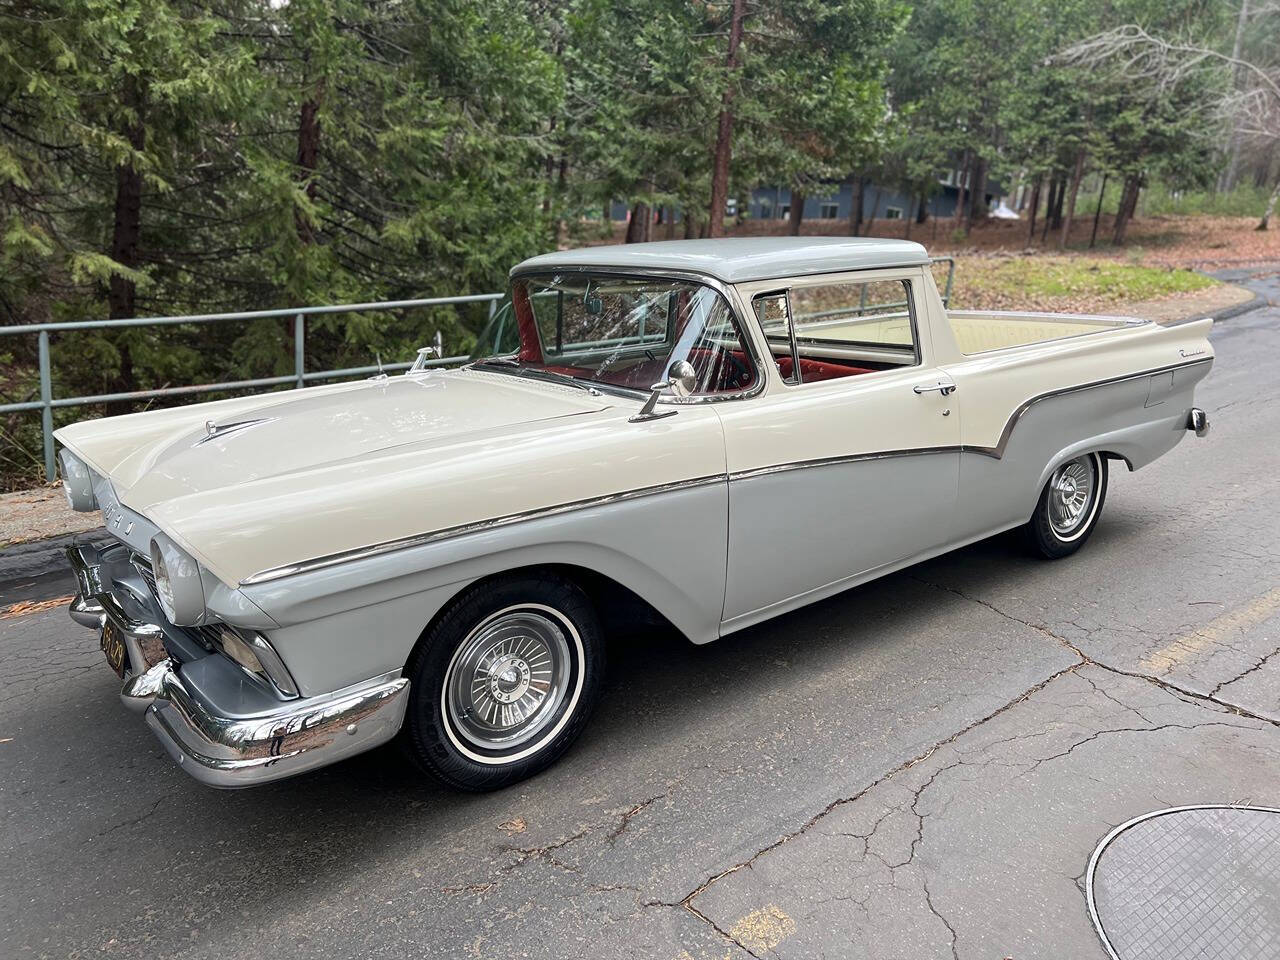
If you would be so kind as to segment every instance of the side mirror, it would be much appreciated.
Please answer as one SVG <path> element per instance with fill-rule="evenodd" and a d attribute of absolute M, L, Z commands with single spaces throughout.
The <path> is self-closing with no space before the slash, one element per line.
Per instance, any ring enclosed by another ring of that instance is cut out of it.
<path fill-rule="evenodd" d="M 697 384 L 697 374 L 695 368 L 686 360 L 678 360 L 672 363 L 668 371 L 668 378 L 666 382 L 673 395 L 680 398 L 684 398 L 692 394 Z"/>
<path fill-rule="evenodd" d="M 640 422 L 674 415 L 677 411 L 671 410 L 656 412 L 655 407 L 660 396 L 665 391 L 669 391 L 676 398 L 687 398 L 697 386 L 697 373 L 692 364 L 685 360 L 676 360 L 668 369 L 668 379 L 654 384 L 650 388 L 652 392 L 641 409 L 633 416 L 629 418 L 630 422 Z"/>

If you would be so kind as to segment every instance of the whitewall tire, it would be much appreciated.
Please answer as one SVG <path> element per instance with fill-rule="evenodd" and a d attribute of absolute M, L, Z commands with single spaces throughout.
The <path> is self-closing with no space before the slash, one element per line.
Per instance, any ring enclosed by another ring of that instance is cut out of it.
<path fill-rule="evenodd" d="M 582 588 L 555 573 L 537 571 L 482 581 L 456 597 L 421 638 L 405 670 L 411 685 L 403 739 L 413 760 L 426 772 L 455 788 L 477 791 L 495 789 L 533 775 L 558 759 L 582 731 L 598 697 L 604 666 L 604 649 L 596 613 Z"/>

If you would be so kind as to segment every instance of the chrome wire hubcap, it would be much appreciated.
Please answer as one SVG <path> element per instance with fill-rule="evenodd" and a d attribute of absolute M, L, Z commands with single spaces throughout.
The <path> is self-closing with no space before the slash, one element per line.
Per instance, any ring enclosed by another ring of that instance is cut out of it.
<path fill-rule="evenodd" d="M 1049 519 L 1055 532 L 1063 536 L 1072 534 L 1087 520 L 1096 489 L 1095 473 L 1089 457 L 1085 456 L 1070 461 L 1058 468 L 1051 477 L 1048 504 Z"/>
<path fill-rule="evenodd" d="M 506 611 L 480 624 L 460 645 L 451 662 L 445 681 L 445 705 L 450 723 L 466 740 L 483 749 L 507 749 L 531 739 L 556 715 L 566 696 L 570 669 L 569 647 L 564 628 L 552 618 L 535 610 Z"/>

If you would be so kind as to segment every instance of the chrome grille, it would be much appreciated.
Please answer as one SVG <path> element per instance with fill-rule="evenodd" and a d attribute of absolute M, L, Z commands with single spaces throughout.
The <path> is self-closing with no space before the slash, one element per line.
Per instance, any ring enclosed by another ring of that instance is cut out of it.
<path fill-rule="evenodd" d="M 143 560 L 139 555 L 135 555 L 134 562 L 136 567 L 146 583 L 153 596 L 156 595 L 157 588 L 154 573 L 150 564 Z"/>

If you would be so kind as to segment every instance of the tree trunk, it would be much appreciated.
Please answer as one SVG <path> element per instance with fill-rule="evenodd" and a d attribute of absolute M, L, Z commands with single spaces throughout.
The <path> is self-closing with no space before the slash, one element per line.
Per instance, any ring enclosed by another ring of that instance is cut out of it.
<path fill-rule="evenodd" d="M 315 95 L 301 104 L 297 154 L 297 179 L 305 184 L 304 191 L 309 200 L 314 201 L 317 193 L 315 174 L 317 168 L 320 139 L 320 125 L 318 115 L 323 85 L 317 84 Z M 314 240 L 313 228 L 309 217 L 299 209 L 295 214 L 295 221 L 298 237 L 303 244 L 311 244 Z"/>
<path fill-rule="evenodd" d="M 928 197 L 927 193 L 922 192 L 919 197 L 919 204 L 916 215 L 915 221 L 917 225 L 924 225 L 928 219 L 928 206 L 927 208 Z"/>
<path fill-rule="evenodd" d="M 1043 245 L 1047 239 L 1047 234 L 1052 225 L 1052 214 L 1054 207 L 1059 181 L 1058 177 L 1055 175 L 1050 178 L 1049 187 L 1044 213 L 1044 224 L 1042 229 L 1041 242 Z"/>
<path fill-rule="evenodd" d="M 954 216 L 957 226 L 961 224 L 966 207 L 972 181 L 970 172 L 971 158 L 971 151 L 966 147 L 960 169 L 960 179 L 957 185 L 957 201 Z"/>
<path fill-rule="evenodd" d="M 1095 246 L 1100 217 L 1101 210 L 1107 184 L 1108 175 L 1104 173 L 1101 183 L 1100 190 L 1095 212 L 1089 245 L 1090 250 Z"/>
<path fill-rule="evenodd" d="M 1127 175 L 1125 180 L 1113 232 L 1113 245 L 1120 246 L 1124 244 L 1128 225 L 1136 205 L 1140 184 L 1139 178 L 1135 175 Z"/>
<path fill-rule="evenodd" d="M 794 236 L 799 235 L 804 213 L 805 193 L 792 189 L 789 216 L 789 235 Z"/>
<path fill-rule="evenodd" d="M 871 215 L 867 222 L 867 233 L 870 235 L 876 219 L 883 194 L 883 190 L 877 187 L 875 200 L 872 207 Z"/>
<path fill-rule="evenodd" d="M 1238 177 L 1241 142 L 1240 124 L 1237 116 L 1233 116 L 1228 167 L 1222 179 L 1221 185 L 1224 191 L 1230 191 L 1235 187 Z M 1233 61 L 1240 61 L 1242 44 L 1248 18 L 1248 0 L 1241 0 L 1234 40 L 1232 54 Z M 1234 69 L 1233 87 L 1238 92 L 1243 83 L 1243 68 L 1237 63 Z"/>
<path fill-rule="evenodd" d="M 1065 250 L 1068 242 L 1071 226 L 1075 211 L 1081 180 L 1083 175 L 1085 159 L 1085 151 L 1082 147 L 1077 154 L 1075 165 L 1071 180 L 1065 215 L 1059 241 L 1059 248 Z"/>
<path fill-rule="evenodd" d="M 114 206 L 114 220 L 110 255 L 113 260 L 125 267 L 134 268 L 138 267 L 141 223 L 142 176 L 131 158 L 116 166 L 116 192 Z M 141 151 L 145 144 L 145 130 L 143 118 L 143 93 L 136 78 L 129 77 L 126 81 L 123 93 L 124 104 L 132 111 L 132 119 L 121 132 L 135 151 Z M 110 318 L 129 318 L 135 315 L 136 285 L 132 279 L 113 274 L 109 281 L 108 300 Z"/>
<path fill-rule="evenodd" d="M 1027 241 L 1028 246 L 1033 245 L 1038 210 L 1042 186 L 1044 178 L 1043 174 L 1038 174 L 1034 181 L 1029 205 L 1030 210 L 1028 240 Z"/>
<path fill-rule="evenodd" d="M 556 203 L 552 209 L 551 232 L 552 247 L 559 249 L 564 239 L 565 226 L 562 203 Z M 564 197 L 567 187 L 567 170 L 568 164 L 567 155 L 562 154 L 559 158 L 557 166 L 556 189 L 556 197 L 558 201 Z"/>
<path fill-rule="evenodd" d="M 1280 180 L 1278 180 L 1270 195 L 1266 209 L 1261 220 L 1255 229 L 1259 231 L 1265 231 L 1269 229 L 1269 224 L 1270 220 L 1274 214 L 1278 199 L 1280 199 Z"/>
<path fill-rule="evenodd" d="M 860 175 L 854 177 L 851 186 L 851 201 L 848 220 L 849 224 L 849 235 L 858 237 L 861 233 L 863 218 L 863 200 L 865 185 L 865 179 Z"/>
<path fill-rule="evenodd" d="M 636 202 L 632 208 L 625 237 L 625 243 L 631 243 L 644 242 L 647 238 L 647 224 L 649 217 L 649 206 L 642 202 Z"/>
<path fill-rule="evenodd" d="M 695 239 L 698 235 L 698 231 L 697 218 L 690 213 L 686 212 L 684 216 L 684 239 Z"/>
<path fill-rule="evenodd" d="M 1051 229 L 1056 231 L 1061 229 L 1063 220 L 1064 205 L 1067 183 L 1067 178 L 1064 173 L 1056 179 L 1057 188 L 1055 193 L 1051 221 Z"/>
<path fill-rule="evenodd" d="M 971 231 L 975 223 L 985 220 L 986 214 L 985 191 L 987 176 L 987 162 L 980 157 L 975 157 L 973 163 L 973 172 L 970 178 L 965 230 L 966 235 Z"/>
<path fill-rule="evenodd" d="M 737 68 L 737 55 L 742 36 L 745 0 L 733 0 L 726 63 L 726 86 L 723 94 L 719 116 L 712 174 L 709 235 L 716 238 L 723 235 L 729 173 L 732 149 L 732 140 L 734 117 L 732 110 Z"/>

